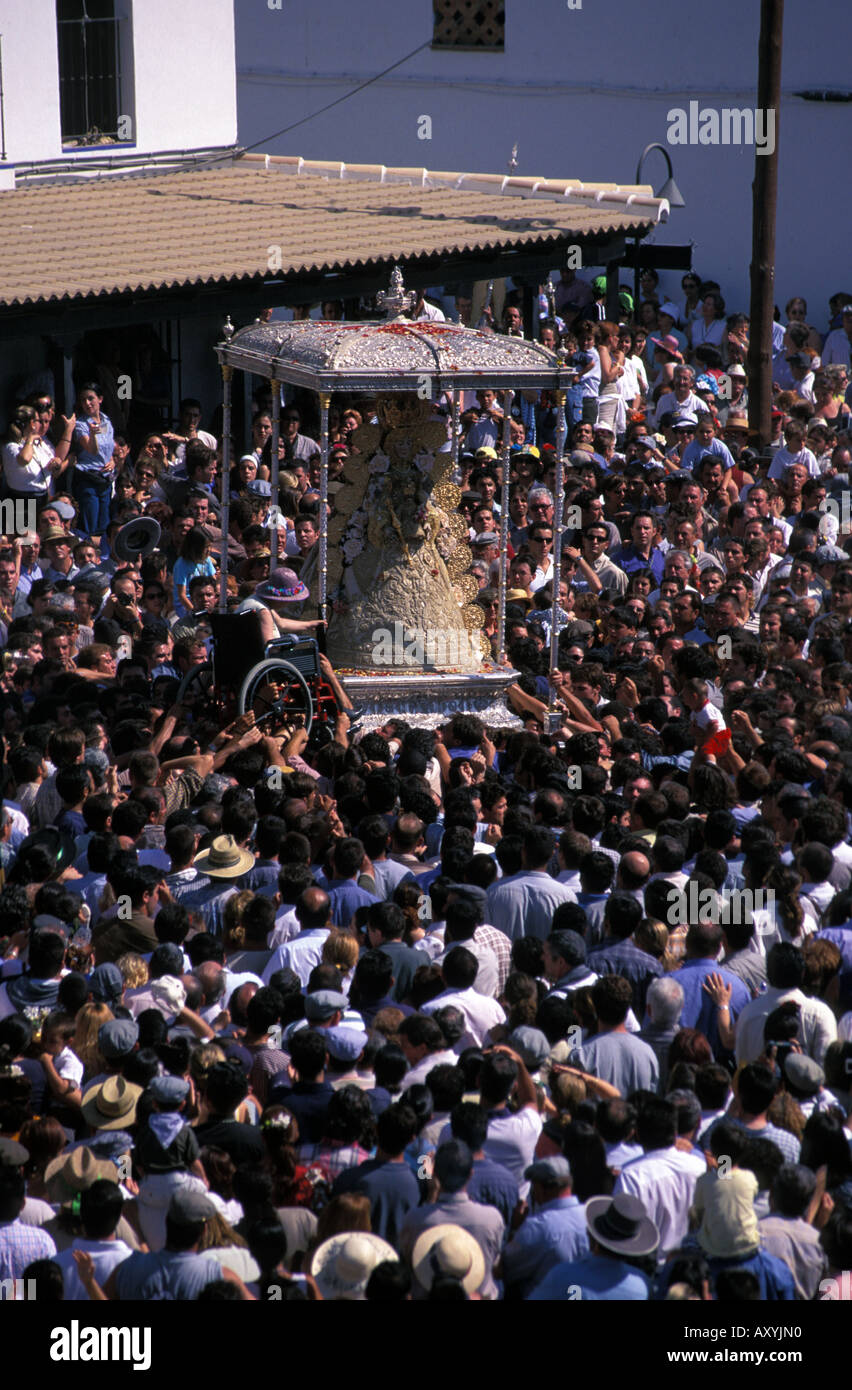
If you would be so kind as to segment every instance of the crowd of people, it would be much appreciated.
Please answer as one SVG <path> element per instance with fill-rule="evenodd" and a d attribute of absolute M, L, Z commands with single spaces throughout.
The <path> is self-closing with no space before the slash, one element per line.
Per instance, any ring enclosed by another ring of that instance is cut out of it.
<path fill-rule="evenodd" d="M 264 637 L 323 628 L 306 604 L 320 537 L 319 451 L 311 402 L 294 396 L 281 410 L 280 493 L 272 497 L 270 392 L 259 389 L 247 440 L 232 442 L 228 536 L 221 535 L 221 417 L 186 398 L 173 425 L 134 439 L 113 429 L 101 381 L 85 380 L 67 417 L 44 390 L 14 406 L 3 451 L 4 504 L 29 518 L 0 554 L 0 768 L 0 1283 L 6 1295 L 51 1300 L 835 1300 L 852 1285 L 852 562 L 849 539 L 852 294 L 835 295 L 821 331 L 796 298 L 776 325 L 772 443 L 749 447 L 746 315 L 726 316 L 720 286 L 689 273 L 676 303 L 646 274 L 639 306 L 622 290 L 622 324 L 604 318 L 606 284 L 567 273 L 545 297 L 538 333 L 574 367 L 561 510 L 556 495 L 557 402 L 545 393 L 482 391 L 464 401 L 458 482 L 486 635 L 516 671 L 505 728 L 456 709 L 437 730 L 395 717 L 367 732 L 324 655 L 337 716 L 319 739 L 294 720 L 259 724 L 252 709 L 222 729 L 182 693 L 182 678 L 207 657 L 223 578 L 230 609 L 257 613 Z M 375 402 L 342 402 L 331 420 L 331 509 Z M 506 628 L 499 630 L 503 408 L 510 410 Z M 521 305 L 508 294 L 500 328 L 523 333 Z M 469 322 L 474 295 L 458 286 L 455 311 Z M 438 320 L 442 311 L 420 298 L 414 317 Z M 561 549 L 560 590 L 553 610 L 554 548 Z M 278 560 L 270 561 L 270 518 L 278 527 Z"/>

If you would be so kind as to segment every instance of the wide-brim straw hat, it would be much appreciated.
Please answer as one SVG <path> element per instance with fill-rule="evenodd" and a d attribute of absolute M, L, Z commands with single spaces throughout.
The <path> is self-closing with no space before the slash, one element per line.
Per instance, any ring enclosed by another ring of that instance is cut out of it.
<path fill-rule="evenodd" d="M 47 1165 L 44 1176 L 47 1193 L 50 1201 L 61 1205 L 72 1202 L 79 1193 L 89 1189 L 95 1181 L 104 1180 L 118 1183 L 118 1170 L 114 1161 L 97 1158 L 91 1148 L 85 1146 L 74 1149 L 70 1154 L 62 1154 Z"/>
<path fill-rule="evenodd" d="M 232 835 L 222 835 L 215 838 L 210 846 L 198 854 L 194 861 L 194 867 L 211 877 L 232 878 L 240 877 L 254 867 L 255 860 L 252 852 L 239 848 Z"/>
<path fill-rule="evenodd" d="M 398 1261 L 398 1254 L 391 1245 L 375 1234 L 366 1232 L 350 1232 L 332 1236 L 321 1244 L 313 1254 L 310 1271 L 325 1299 L 361 1300 L 372 1272 L 383 1261 Z"/>
<path fill-rule="evenodd" d="M 475 1292 L 481 1285 L 485 1276 L 485 1259 L 480 1245 L 470 1233 L 461 1227 L 450 1223 L 433 1226 L 421 1233 L 414 1246 L 412 1254 L 412 1268 L 416 1278 L 423 1287 L 429 1289 L 437 1277 L 451 1277 L 457 1279 L 468 1294 Z"/>
<path fill-rule="evenodd" d="M 143 1088 L 135 1084 L 128 1082 L 121 1076 L 114 1076 L 101 1083 L 92 1087 L 84 1094 L 81 1108 L 84 1119 L 90 1127 L 100 1130 L 123 1129 L 135 1124 L 137 1104 Z"/>

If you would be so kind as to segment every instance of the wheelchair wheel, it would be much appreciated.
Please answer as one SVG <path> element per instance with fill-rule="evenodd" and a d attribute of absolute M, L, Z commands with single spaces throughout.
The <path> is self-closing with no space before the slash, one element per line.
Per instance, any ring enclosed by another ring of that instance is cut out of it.
<path fill-rule="evenodd" d="M 175 700 L 177 704 L 185 702 L 190 703 L 206 704 L 214 699 L 214 677 L 212 664 L 208 661 L 197 665 L 191 668 L 181 681 Z"/>
<path fill-rule="evenodd" d="M 282 721 L 295 714 L 303 714 L 305 731 L 310 734 L 314 714 L 313 701 L 309 687 L 299 670 L 289 662 L 274 658 L 267 658 L 254 666 L 245 677 L 239 693 L 239 714 L 254 711 L 258 721 L 268 715 L 277 715 Z M 269 687 L 279 686 L 280 693 L 276 698 Z"/>

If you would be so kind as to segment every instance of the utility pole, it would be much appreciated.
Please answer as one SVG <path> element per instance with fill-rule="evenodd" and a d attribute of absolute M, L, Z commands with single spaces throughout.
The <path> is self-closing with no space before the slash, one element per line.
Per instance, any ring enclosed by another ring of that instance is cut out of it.
<path fill-rule="evenodd" d="M 749 348 L 748 354 L 749 420 L 751 437 L 764 450 L 771 440 L 772 380 L 772 330 L 775 293 L 776 225 L 783 22 L 784 0 L 761 0 L 757 108 L 763 114 L 764 130 L 775 129 L 772 153 L 761 152 L 755 144 L 755 171 L 753 185 L 753 219 Z M 774 125 L 769 127 L 769 111 L 774 112 Z"/>

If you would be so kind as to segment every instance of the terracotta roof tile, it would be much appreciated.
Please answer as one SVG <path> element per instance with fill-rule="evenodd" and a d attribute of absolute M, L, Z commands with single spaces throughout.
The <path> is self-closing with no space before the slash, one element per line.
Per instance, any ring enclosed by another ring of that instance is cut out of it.
<path fill-rule="evenodd" d="M 162 174 L 140 174 L 28 186 L 0 194 L 0 305 L 25 304 L 205 284 L 270 279 L 270 248 L 280 248 L 281 275 L 353 269 L 392 259 L 404 260 L 561 243 L 575 237 L 633 233 L 657 222 L 661 204 L 644 188 L 615 190 L 616 185 L 581 185 L 575 180 L 518 179 L 323 163 L 321 177 L 317 165 L 295 159 L 258 162 L 246 158 L 226 167 Z M 459 179 L 490 191 L 457 188 Z"/>

